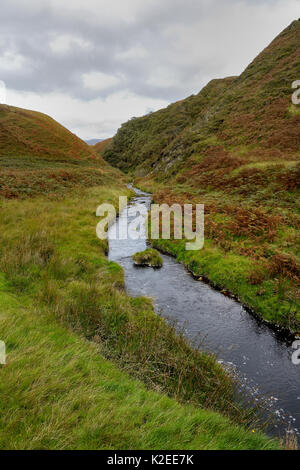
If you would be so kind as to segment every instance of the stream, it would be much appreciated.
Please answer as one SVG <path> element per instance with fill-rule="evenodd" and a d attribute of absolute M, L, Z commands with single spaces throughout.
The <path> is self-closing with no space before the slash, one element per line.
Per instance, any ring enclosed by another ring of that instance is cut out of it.
<path fill-rule="evenodd" d="M 152 200 L 151 195 L 134 188 L 136 195 L 129 203 L 109 231 L 109 259 L 121 265 L 125 272 L 126 291 L 132 296 L 147 296 L 153 299 L 156 312 L 166 318 L 176 322 L 189 339 L 201 338 L 201 348 L 216 354 L 219 361 L 232 369 L 239 377 L 246 394 L 251 396 L 254 401 L 263 400 L 274 422 L 268 431 L 273 435 L 284 437 L 285 433 L 293 431 L 300 437 L 300 365 L 293 365 L 291 358 L 293 351 L 291 345 L 279 339 L 274 331 L 254 318 L 237 302 L 225 296 L 208 285 L 195 279 L 186 269 L 171 256 L 162 255 L 164 266 L 159 270 L 137 267 L 133 264 L 132 255 L 147 248 L 146 239 L 114 239 L 113 234 L 117 228 L 117 233 L 133 220 L 135 213 L 134 209 L 141 204 L 148 210 Z M 146 229 L 142 225 L 141 233 Z"/>

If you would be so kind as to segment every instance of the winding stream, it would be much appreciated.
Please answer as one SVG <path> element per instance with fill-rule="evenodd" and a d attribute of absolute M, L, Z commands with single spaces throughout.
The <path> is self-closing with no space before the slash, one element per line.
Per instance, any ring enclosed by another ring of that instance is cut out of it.
<path fill-rule="evenodd" d="M 109 259 L 118 263 L 124 268 L 126 287 L 129 294 L 133 296 L 147 296 L 153 299 L 156 311 L 165 317 L 176 321 L 180 327 L 184 327 L 187 337 L 195 339 L 200 333 L 204 349 L 216 353 L 220 361 L 232 367 L 240 377 L 246 391 L 252 395 L 255 400 L 260 400 L 262 396 L 266 399 L 268 409 L 276 419 L 276 423 L 272 426 L 271 433 L 283 436 L 287 430 L 293 429 L 300 437 L 300 367 L 293 364 L 291 360 L 293 349 L 285 342 L 278 339 L 273 331 L 253 318 L 238 302 L 226 297 L 206 284 L 195 280 L 181 264 L 171 257 L 163 255 L 164 265 L 162 269 L 140 268 L 134 266 L 131 256 L 135 253 L 146 249 L 146 241 L 142 239 L 134 240 L 119 240 L 112 239 L 113 230 L 121 228 L 132 220 L 132 211 L 138 204 L 142 204 L 148 209 L 151 203 L 151 195 L 134 188 L 136 195 L 121 214 L 115 225 L 109 229 Z M 127 210 L 128 220 L 125 216 Z"/>

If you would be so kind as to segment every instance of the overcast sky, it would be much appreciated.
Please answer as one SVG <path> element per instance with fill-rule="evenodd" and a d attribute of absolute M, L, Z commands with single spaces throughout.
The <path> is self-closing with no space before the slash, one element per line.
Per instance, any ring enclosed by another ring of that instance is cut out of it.
<path fill-rule="evenodd" d="M 300 16 L 300 0 L 29 0 L 1 0 L 0 11 L 1 24 L 0 33 L 0 79 L 6 83 L 8 104 L 44 112 L 52 116 L 83 139 L 111 137 L 122 123 L 134 116 L 139 116 L 167 105 L 172 102 L 198 92 L 210 79 L 240 74 L 250 61 L 283 29 Z"/>

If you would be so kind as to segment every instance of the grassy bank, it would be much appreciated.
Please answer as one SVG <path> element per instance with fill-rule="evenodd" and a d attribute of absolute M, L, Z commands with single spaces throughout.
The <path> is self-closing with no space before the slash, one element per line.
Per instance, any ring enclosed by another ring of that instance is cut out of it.
<path fill-rule="evenodd" d="M 160 255 L 158 251 L 149 248 L 142 252 L 137 253 L 133 256 L 133 260 L 136 265 L 139 266 L 146 266 L 156 268 L 161 268 L 163 265 L 163 260 Z"/>
<path fill-rule="evenodd" d="M 201 203 L 205 205 L 205 244 L 201 251 L 185 251 L 185 240 L 152 240 L 153 247 L 173 255 L 196 276 L 208 279 L 212 285 L 230 293 L 249 306 L 263 319 L 295 332 L 300 329 L 300 312 L 298 256 L 297 230 L 293 223 L 292 214 L 296 207 L 286 209 L 286 222 L 279 220 L 279 216 L 272 214 L 272 202 L 266 203 L 261 213 L 251 205 L 251 201 L 231 198 L 225 193 L 207 192 L 199 195 L 188 186 L 182 188 L 180 184 L 162 185 L 151 178 L 137 180 L 137 185 L 154 194 L 154 202 L 172 204 L 177 203 L 181 205 L 188 203 L 194 204 Z M 239 221 L 234 220 L 239 215 Z"/>
<path fill-rule="evenodd" d="M 259 433 L 254 434 L 242 430 L 217 414 L 178 403 L 164 395 L 146 390 L 141 382 L 132 379 L 110 362 L 104 359 L 95 343 L 89 342 L 56 322 L 52 315 L 36 306 L 28 296 L 8 294 L 9 287 L 1 276 L 0 285 L 0 319 L 1 337 L 7 341 L 8 353 L 8 364 L 0 369 L 0 449 L 189 449 L 274 449 L 278 446 Z"/>
<path fill-rule="evenodd" d="M 104 201 L 116 204 L 119 194 L 129 194 L 120 180 L 120 184 L 73 191 L 61 200 L 39 197 L 32 199 L 0 201 L 0 238 L 1 304 L 0 308 L 1 338 L 6 342 L 8 351 L 8 365 L 1 368 L 0 448 L 161 448 L 275 448 L 278 444 L 257 433 L 246 431 L 241 425 L 248 425 L 252 417 L 234 402 L 232 382 L 213 357 L 197 352 L 179 335 L 159 317 L 154 314 L 151 301 L 143 298 L 131 299 L 123 290 L 123 270 L 106 259 L 107 243 L 96 238 L 95 230 L 98 220 L 95 216 L 96 207 Z"/>

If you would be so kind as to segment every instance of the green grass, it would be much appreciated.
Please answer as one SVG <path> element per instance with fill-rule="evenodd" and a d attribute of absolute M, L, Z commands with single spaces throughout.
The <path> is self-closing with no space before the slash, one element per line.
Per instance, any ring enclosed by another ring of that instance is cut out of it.
<path fill-rule="evenodd" d="M 163 260 L 158 251 L 150 248 L 142 252 L 137 253 L 133 255 L 133 259 L 136 265 L 141 266 L 146 266 L 156 268 L 161 268 L 163 265 Z"/>
<path fill-rule="evenodd" d="M 9 294 L 6 281 L 0 277 L 0 321 L 1 337 L 7 344 L 7 365 L 0 367 L 0 449 L 278 449 L 278 444 L 259 433 L 251 433 L 233 425 L 216 413 L 199 409 L 189 405 L 182 405 L 164 395 L 147 390 L 141 382 L 132 379 L 111 362 L 104 359 L 97 345 L 86 340 L 58 323 L 50 313 L 34 304 L 29 296 Z"/>
<path fill-rule="evenodd" d="M 240 166 L 240 167 L 232 171 L 232 175 L 236 175 L 237 174 L 241 171 L 245 169 L 251 169 L 253 168 L 260 169 L 264 170 L 270 167 L 277 165 L 282 165 L 287 168 L 292 168 L 297 166 L 298 162 L 297 160 L 293 161 L 281 160 L 276 160 L 272 161 L 256 162 Z"/>
<path fill-rule="evenodd" d="M 299 105 L 295 105 L 291 104 L 288 111 L 289 111 L 289 112 L 292 116 L 297 115 L 299 115 L 300 113 L 300 107 Z"/>

